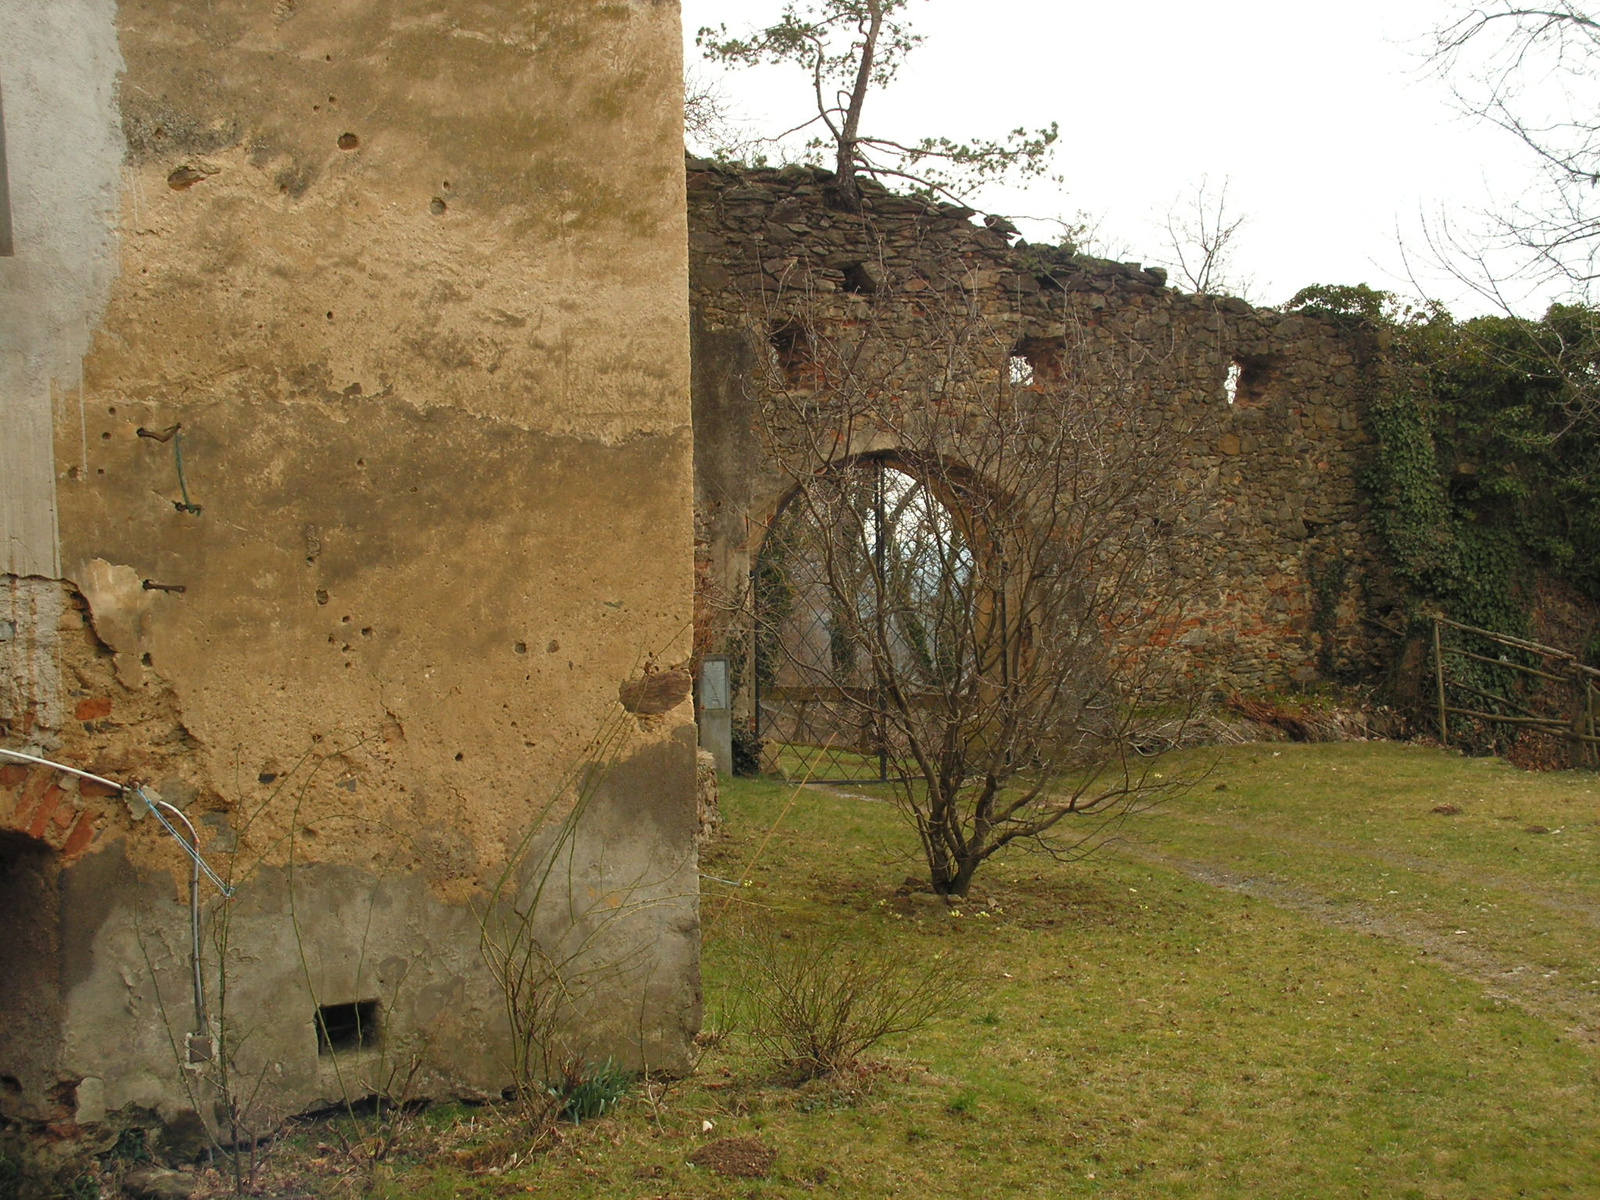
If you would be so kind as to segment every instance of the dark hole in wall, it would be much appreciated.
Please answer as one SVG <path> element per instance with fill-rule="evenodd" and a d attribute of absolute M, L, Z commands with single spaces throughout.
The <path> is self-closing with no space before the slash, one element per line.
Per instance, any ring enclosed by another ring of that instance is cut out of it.
<path fill-rule="evenodd" d="M 855 294 L 872 295 L 878 291 L 878 284 L 864 264 L 858 263 L 844 269 L 844 291 Z"/>
<path fill-rule="evenodd" d="M 806 382 L 814 371 L 811 339 L 805 327 L 799 321 L 789 320 L 775 325 L 769 336 L 769 350 L 773 362 L 788 383 L 797 384 Z"/>
<path fill-rule="evenodd" d="M 1268 357 L 1239 357 L 1234 363 L 1228 377 L 1229 403 L 1246 406 L 1263 403 L 1276 379 L 1278 364 L 1275 359 Z"/>
<path fill-rule="evenodd" d="M 379 1002 L 373 999 L 339 1004 L 323 1005 L 317 1008 L 315 1018 L 318 1040 L 318 1053 L 324 1055 L 378 1046 L 380 1030 L 379 1017 Z"/>
<path fill-rule="evenodd" d="M 49 1098 L 40 1085 L 52 1077 L 61 1013 L 59 890 L 59 858 L 47 844 L 10 831 L 0 831 L 0 907 L 9 929 L 0 946 L 0 1056 L 7 1075 L 0 1093 L 0 1114 L 34 1118 L 55 1116 Z"/>
<path fill-rule="evenodd" d="M 1033 387 L 1059 382 L 1064 376 L 1061 343 L 1051 339 L 1025 338 L 1018 342 L 1011 352 L 1008 365 L 1009 380 L 1014 386 Z"/>

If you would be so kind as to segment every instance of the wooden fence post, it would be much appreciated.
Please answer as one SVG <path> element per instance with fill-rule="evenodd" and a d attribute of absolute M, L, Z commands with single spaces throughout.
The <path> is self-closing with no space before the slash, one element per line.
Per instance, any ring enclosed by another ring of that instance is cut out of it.
<path fill-rule="evenodd" d="M 1438 721 L 1441 745 L 1448 746 L 1449 736 L 1446 706 L 1445 678 L 1441 644 L 1441 623 L 1436 617 L 1433 626 L 1433 645 L 1436 673 L 1438 708 Z"/>
<path fill-rule="evenodd" d="M 1600 742 L 1595 741 L 1595 684 L 1593 679 L 1585 677 L 1584 682 L 1584 707 L 1589 710 L 1589 766 L 1600 766 Z"/>

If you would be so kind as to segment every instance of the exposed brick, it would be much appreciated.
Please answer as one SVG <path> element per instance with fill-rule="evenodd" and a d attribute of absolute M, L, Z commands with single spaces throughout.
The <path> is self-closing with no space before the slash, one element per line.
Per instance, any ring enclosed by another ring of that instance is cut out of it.
<path fill-rule="evenodd" d="M 30 768 L 28 774 L 28 778 L 22 793 L 18 799 L 10 821 L 12 826 L 20 830 L 27 829 L 38 806 L 53 782 L 53 772 L 38 768 Z"/>
<path fill-rule="evenodd" d="M 93 840 L 96 832 L 93 821 L 88 813 L 80 813 L 76 822 L 61 848 L 61 852 L 64 857 L 70 859 L 83 852 Z"/>
<path fill-rule="evenodd" d="M 80 721 L 93 721 L 109 716 L 112 710 L 112 700 L 108 697 L 90 697 L 79 702 L 74 711 L 75 718 Z"/>
<path fill-rule="evenodd" d="M 48 783 L 28 830 L 32 837 L 43 838 L 58 805 L 65 795 L 64 791 L 57 785 Z"/>

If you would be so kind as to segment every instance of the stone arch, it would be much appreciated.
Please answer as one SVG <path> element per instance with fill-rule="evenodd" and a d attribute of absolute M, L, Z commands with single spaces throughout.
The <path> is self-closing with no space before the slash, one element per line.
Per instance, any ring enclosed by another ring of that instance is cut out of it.
<path fill-rule="evenodd" d="M 915 670 L 938 657 L 941 622 L 926 619 L 938 604 L 966 607 L 982 532 L 966 498 L 979 486 L 976 475 L 958 461 L 918 462 L 916 456 L 896 447 L 871 449 L 830 463 L 807 478 L 794 480 L 774 501 L 750 547 L 750 637 L 741 675 L 746 682 L 743 710 L 759 736 L 778 743 L 792 756 L 798 746 L 821 752 L 821 769 L 839 776 L 834 782 L 868 782 L 874 756 L 878 780 L 887 779 L 883 727 L 868 728 L 860 702 L 843 697 L 876 686 L 861 622 L 863 612 L 847 595 L 881 614 L 884 596 L 892 594 L 890 646 L 900 667 Z M 860 585 L 840 591 L 840 570 Z M 827 486 L 813 490 L 810 483 L 826 479 Z"/>
<path fill-rule="evenodd" d="M 919 461 L 919 455 L 895 438 L 869 436 L 861 439 L 823 469 L 837 470 L 868 461 L 876 460 L 934 489 L 942 502 L 955 513 L 964 512 L 966 505 L 945 485 L 951 481 L 986 491 L 994 491 L 996 486 L 955 454 L 941 455 L 934 470 Z M 753 566 L 773 525 L 804 487 L 804 480 L 790 472 L 780 475 L 777 483 L 752 499 L 749 516 L 749 535 L 744 548 Z"/>

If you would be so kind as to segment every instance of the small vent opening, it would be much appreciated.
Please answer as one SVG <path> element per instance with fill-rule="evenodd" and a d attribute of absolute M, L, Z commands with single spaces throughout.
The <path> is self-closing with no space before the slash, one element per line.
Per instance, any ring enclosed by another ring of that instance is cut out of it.
<path fill-rule="evenodd" d="M 318 1006 L 315 1017 L 319 1054 L 324 1055 L 375 1047 L 379 1040 L 379 1003 L 376 999 L 355 1002 Z"/>

